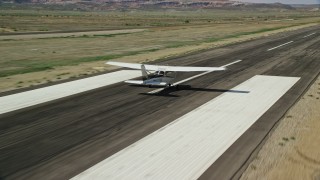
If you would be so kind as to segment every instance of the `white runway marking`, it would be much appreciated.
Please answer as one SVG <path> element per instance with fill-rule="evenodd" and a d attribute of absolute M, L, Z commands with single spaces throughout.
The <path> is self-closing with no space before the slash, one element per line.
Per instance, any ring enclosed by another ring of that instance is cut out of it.
<path fill-rule="evenodd" d="M 27 107 L 46 102 L 64 97 L 83 92 L 105 86 L 123 81 L 129 79 L 141 76 L 141 71 L 133 70 L 123 70 L 114 72 L 87 78 L 73 81 L 55 85 L 33 90 L 28 91 L 16 94 L 0 97 L 0 114 L 16 110 Z"/>
<path fill-rule="evenodd" d="M 308 35 L 307 35 L 302 38 L 305 38 L 311 36 L 317 33 L 313 33 Z"/>
<path fill-rule="evenodd" d="M 72 179 L 178 179 L 196 179 L 212 164 L 255 122 L 282 96 L 300 79 L 293 77 L 286 77 L 264 76 L 259 75 L 252 78 L 232 89 L 233 93 L 224 93 L 203 105 L 188 113 L 169 124 L 97 164 L 76 176 Z M 237 91 L 249 91 L 249 93 L 234 93 Z"/>
<path fill-rule="evenodd" d="M 275 47 L 269 49 L 266 51 L 270 51 L 278 48 L 284 46 L 293 42 L 295 41 L 291 41 L 286 43 L 285 43 Z"/>
<path fill-rule="evenodd" d="M 191 77 L 177 82 L 173 84 L 173 86 L 189 81 L 196 78 L 200 77 L 209 73 L 213 72 L 215 71 L 209 71 L 202 73 Z M 165 89 L 165 87 L 161 88 L 159 88 L 154 90 L 150 92 L 147 93 L 149 94 L 154 94 L 159 92 Z M 239 62 L 243 60 L 238 60 L 236 61 L 235 61 L 231 63 L 221 66 L 222 67 L 226 67 Z"/>

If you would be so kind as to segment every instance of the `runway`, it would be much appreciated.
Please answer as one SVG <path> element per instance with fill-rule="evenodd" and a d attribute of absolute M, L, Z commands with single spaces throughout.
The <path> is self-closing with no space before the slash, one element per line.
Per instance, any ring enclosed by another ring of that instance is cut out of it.
<path fill-rule="evenodd" d="M 118 83 L 131 78 L 135 78 L 141 76 L 141 72 L 132 70 L 123 70 L 119 71 L 82 79 L 41 88 L 14 94 L 6 96 L 0 97 L 0 114 L 32 106 L 47 102 L 72 95 L 106 86 L 111 84 Z"/>
<path fill-rule="evenodd" d="M 208 102 L 140 140 L 101 162 L 75 177 L 75 179 L 175 179 L 196 179 L 236 140 L 268 109 L 288 90 L 300 79 L 293 77 L 263 76 L 257 75 L 232 89 L 213 99 Z"/>
<path fill-rule="evenodd" d="M 6 179 L 65 179 L 71 178 L 75 176 L 150 134 L 242 83 L 257 75 L 300 77 L 300 79 L 238 139 L 201 175 L 199 179 L 227 179 L 239 177 L 243 168 L 245 168 L 251 157 L 259 148 L 260 143 L 276 123 L 294 103 L 319 74 L 320 68 L 320 43 L 319 26 L 283 33 L 272 36 L 219 48 L 171 59 L 161 63 L 172 65 L 207 66 L 221 66 L 240 59 L 243 61 L 229 67 L 227 71 L 209 73 L 203 76 L 181 83 L 179 90 L 173 88 L 165 90 L 159 93 L 149 94 L 153 89 L 128 85 L 123 83 L 117 83 L 41 104 L 35 106 L 6 113 L 0 115 L 0 177 Z M 178 77 L 178 82 L 198 74 L 196 73 L 180 73 Z"/>

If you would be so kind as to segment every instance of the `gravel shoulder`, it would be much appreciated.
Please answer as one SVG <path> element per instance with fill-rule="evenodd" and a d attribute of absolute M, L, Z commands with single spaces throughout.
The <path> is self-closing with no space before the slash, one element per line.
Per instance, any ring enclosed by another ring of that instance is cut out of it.
<path fill-rule="evenodd" d="M 285 116 L 280 122 L 278 126 L 268 139 L 258 154 L 248 167 L 241 177 L 242 180 L 249 179 L 320 179 L 320 130 L 320 80 L 319 75 L 318 78 L 310 88 L 293 107 L 289 110 Z"/>

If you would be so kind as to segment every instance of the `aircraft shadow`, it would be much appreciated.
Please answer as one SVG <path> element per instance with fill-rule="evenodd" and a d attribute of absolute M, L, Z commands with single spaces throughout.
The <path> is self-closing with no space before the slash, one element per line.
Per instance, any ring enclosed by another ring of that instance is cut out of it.
<path fill-rule="evenodd" d="M 160 92 L 158 93 L 151 94 L 149 93 L 139 93 L 140 95 L 153 96 L 169 97 L 180 97 L 180 96 L 167 93 L 164 93 Z"/>
<path fill-rule="evenodd" d="M 182 87 L 181 89 L 180 85 L 178 90 L 187 90 L 196 91 L 211 92 L 221 92 L 236 93 L 249 93 L 250 91 L 234 90 L 220 89 L 216 89 L 200 88 L 195 88 L 188 86 L 190 87 L 184 88 Z"/>
<path fill-rule="evenodd" d="M 218 89 L 214 89 L 202 88 L 198 88 L 192 87 L 188 85 L 179 85 L 178 87 L 174 87 L 176 86 L 166 88 L 161 91 L 160 91 L 157 93 L 149 94 L 151 93 L 139 93 L 143 95 L 158 96 L 175 97 L 180 97 L 177 95 L 170 94 L 170 93 L 184 90 L 191 91 L 209 92 L 219 92 L 238 93 L 242 93 L 246 94 L 251 92 L 249 91 L 236 90 Z"/>

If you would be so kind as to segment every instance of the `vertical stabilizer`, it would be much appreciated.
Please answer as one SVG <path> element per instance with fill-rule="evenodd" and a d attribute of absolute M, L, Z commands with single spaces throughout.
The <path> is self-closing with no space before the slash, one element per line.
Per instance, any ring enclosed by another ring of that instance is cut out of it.
<path fill-rule="evenodd" d="M 143 65 L 142 63 L 141 68 L 142 75 L 144 79 L 148 79 L 148 74 L 146 70 L 145 65 Z"/>

